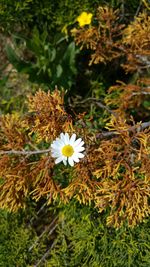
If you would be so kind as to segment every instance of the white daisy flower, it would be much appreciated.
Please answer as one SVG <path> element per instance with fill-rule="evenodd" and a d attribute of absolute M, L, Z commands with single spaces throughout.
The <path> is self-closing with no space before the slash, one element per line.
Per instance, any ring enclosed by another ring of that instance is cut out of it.
<path fill-rule="evenodd" d="M 74 162 L 78 163 L 80 158 L 82 158 L 85 156 L 82 152 L 86 149 L 83 147 L 84 143 L 81 138 L 78 138 L 76 141 L 76 136 L 75 132 L 70 138 L 68 133 L 61 133 L 59 138 L 56 138 L 56 140 L 52 142 L 51 147 L 51 149 L 52 157 L 56 158 L 55 163 L 57 164 L 63 161 L 64 164 L 67 165 L 67 159 L 70 166 L 74 166 Z"/>

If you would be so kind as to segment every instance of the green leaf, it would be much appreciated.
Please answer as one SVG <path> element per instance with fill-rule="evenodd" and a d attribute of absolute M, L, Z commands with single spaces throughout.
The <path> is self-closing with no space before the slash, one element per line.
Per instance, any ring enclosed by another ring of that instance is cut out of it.
<path fill-rule="evenodd" d="M 150 101 L 145 100 L 143 103 L 143 106 L 146 108 L 150 108 Z"/>
<path fill-rule="evenodd" d="M 61 65 L 59 65 L 61 64 L 57 65 L 56 70 L 56 75 L 58 79 L 62 74 L 63 70 Z"/>
<path fill-rule="evenodd" d="M 31 66 L 32 65 L 20 59 L 18 55 L 16 53 L 14 49 L 9 45 L 8 46 L 7 44 L 6 49 L 7 56 L 11 64 L 20 72 L 26 72 L 24 73 L 28 72 L 28 70 Z"/>
<path fill-rule="evenodd" d="M 74 74 L 76 74 L 77 71 L 75 65 L 75 60 L 76 54 L 77 54 L 79 50 L 76 49 L 75 44 L 74 42 L 71 42 L 68 46 L 65 53 L 63 59 L 63 64 L 64 62 L 65 66 L 69 66 Z"/>

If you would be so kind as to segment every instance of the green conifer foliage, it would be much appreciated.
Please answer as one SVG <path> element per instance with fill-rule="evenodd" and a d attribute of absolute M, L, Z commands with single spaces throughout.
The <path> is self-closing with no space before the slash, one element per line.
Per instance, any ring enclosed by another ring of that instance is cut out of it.
<path fill-rule="evenodd" d="M 29 248 L 34 241 L 35 237 L 31 228 L 24 224 L 23 219 L 22 213 L 13 214 L 8 212 L 5 210 L 1 210 L 0 213 L 0 266 L 3 267 L 16 267 L 16 266 L 20 267 L 24 267 L 31 266 L 30 263 L 34 262 L 36 258 L 38 253 L 36 252 L 39 250 L 32 250 L 32 253 L 29 252 Z"/>
<path fill-rule="evenodd" d="M 133 267 L 137 266 L 142 267 L 146 267 L 150 266 L 150 220 L 145 221 L 140 225 L 133 229 L 129 228 L 125 226 L 117 230 L 107 227 L 105 221 L 105 216 L 97 214 L 92 208 L 86 207 L 81 207 L 73 201 L 65 208 L 60 217 L 59 227 L 57 241 L 51 253 L 51 258 L 48 262 L 48 266 L 55 267 L 69 266 L 70 267 Z"/>

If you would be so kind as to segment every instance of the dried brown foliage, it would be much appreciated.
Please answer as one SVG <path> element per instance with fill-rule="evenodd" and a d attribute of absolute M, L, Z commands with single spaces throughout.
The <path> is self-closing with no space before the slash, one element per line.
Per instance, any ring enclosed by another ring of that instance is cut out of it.
<path fill-rule="evenodd" d="M 115 227 L 119 227 L 123 222 L 127 220 L 129 225 L 133 226 L 142 221 L 144 217 L 148 215 L 150 211 L 148 200 L 150 195 L 150 171 L 149 173 L 150 160 L 149 156 L 150 150 L 150 131 L 138 132 L 138 124 L 131 132 L 128 124 L 124 121 L 120 119 L 119 121 L 115 118 L 113 118 L 108 126 L 110 130 L 114 130 L 118 133 L 117 137 L 110 140 L 104 141 L 100 144 L 99 150 L 101 153 L 101 166 L 94 173 L 100 181 L 98 186 L 99 188 L 95 194 L 95 198 L 96 206 L 99 208 L 100 212 L 109 207 L 110 213 L 107 219 L 107 225 L 115 225 Z"/>
<path fill-rule="evenodd" d="M 128 109 L 129 110 L 135 108 L 136 110 L 143 104 L 144 100 L 145 100 L 149 101 L 150 97 L 150 79 L 146 77 L 137 80 L 135 84 L 126 84 L 121 82 L 119 83 L 118 81 L 118 85 L 112 86 L 108 89 L 108 93 L 106 97 L 105 98 L 105 103 L 112 108 L 113 108 L 117 115 L 118 114 L 124 114 L 124 116 Z"/>
<path fill-rule="evenodd" d="M 123 67 L 127 72 L 132 71 L 144 69 L 149 67 L 150 65 L 150 16 L 145 12 L 141 13 L 140 13 L 138 17 L 135 17 L 135 20 L 132 22 L 130 24 L 124 31 L 123 34 L 122 42 L 124 47 L 127 60 L 125 64 L 123 64 Z"/>
<path fill-rule="evenodd" d="M 0 141 L 1 149 L 7 149 L 7 150 L 15 148 L 16 149 L 20 149 L 25 144 L 26 140 L 26 133 L 25 133 L 27 130 L 27 122 L 23 119 L 22 119 L 20 115 L 16 113 L 12 114 L 10 114 L 4 115 L 0 117 Z"/>
<path fill-rule="evenodd" d="M 133 120 L 127 122 L 123 114 L 116 116 L 111 115 L 110 121 L 107 125 L 105 135 L 105 139 L 98 139 L 99 134 L 98 130 L 89 131 L 83 126 L 78 128 L 78 125 L 85 122 L 84 114 L 79 115 L 73 122 L 71 118 L 65 111 L 63 100 L 63 93 L 58 92 L 57 89 L 52 93 L 46 93 L 40 90 L 35 95 L 29 97 L 29 113 L 21 117 L 15 114 L 11 115 L 1 116 L 0 153 L 0 176 L 1 180 L 0 191 L 0 207 L 4 207 L 14 211 L 20 208 L 24 208 L 29 196 L 37 201 L 42 198 L 46 199 L 48 204 L 55 202 L 67 203 L 73 198 L 77 199 L 81 204 L 89 205 L 92 203 L 101 212 L 108 211 L 107 224 L 112 226 L 119 227 L 127 221 L 129 226 L 133 226 L 142 221 L 150 212 L 148 201 L 150 193 L 150 129 L 147 124 L 145 130 L 140 123 L 136 124 Z M 62 132 L 69 132 L 71 135 L 74 131 L 84 139 L 86 147 L 86 154 L 84 158 L 72 168 L 54 164 L 54 160 L 51 156 L 50 148 L 46 149 L 51 143 Z M 145 80 L 146 86 L 149 80 Z M 129 99 L 129 104 L 133 105 Z M 123 90 L 124 94 L 127 90 Z"/>
<path fill-rule="evenodd" d="M 91 57 L 89 65 L 94 64 L 102 63 L 106 64 L 115 59 L 120 58 L 124 59 L 124 63 L 122 65 L 126 72 L 130 72 L 137 71 L 141 72 L 141 70 L 146 69 L 150 66 L 150 17 L 146 11 L 144 11 L 137 16 L 130 24 L 126 26 L 120 23 L 119 18 L 119 10 L 113 10 L 112 8 L 105 6 L 107 7 L 99 7 L 95 20 L 97 21 L 97 25 L 94 26 L 90 25 L 89 27 L 75 28 L 72 31 L 72 35 L 74 36 L 75 42 L 79 45 L 81 49 L 85 48 L 91 50 Z"/>
<path fill-rule="evenodd" d="M 37 141 L 40 142 L 41 140 L 45 140 L 47 142 L 54 140 L 59 134 L 60 132 L 67 131 L 69 132 L 71 127 L 72 127 L 70 118 L 65 111 L 63 105 L 64 104 L 63 95 L 56 89 L 51 95 L 50 92 L 46 93 L 43 91 L 39 90 L 35 95 L 36 96 L 30 96 L 29 99 L 29 112 L 33 112 L 33 118 L 31 122 L 32 126 L 32 133 L 36 132 L 37 136 Z"/>
<path fill-rule="evenodd" d="M 90 63 L 88 64 L 97 64 L 101 62 L 106 63 L 116 58 L 120 57 L 121 50 L 120 50 L 119 46 L 123 28 L 124 28 L 124 25 L 118 22 L 119 16 L 118 17 L 119 10 L 113 11 L 113 9 L 108 7 L 99 7 L 97 13 L 97 26 L 91 26 L 88 28 L 73 29 L 72 32 L 73 37 L 74 35 L 75 41 L 76 43 L 81 46 L 81 49 L 85 48 L 90 49 L 91 49 L 93 53 L 92 52 Z"/>
<path fill-rule="evenodd" d="M 0 171 L 1 177 L 3 180 L 1 185 L 0 186 L 0 207 L 3 208 L 7 208 L 8 210 L 15 211 L 19 209 L 20 208 L 24 208 L 25 206 L 25 198 L 28 196 L 29 192 L 29 187 L 30 183 L 28 173 L 29 170 L 27 164 L 25 160 L 18 159 L 14 157 L 13 158 L 13 159 L 5 155 L 0 159 Z"/>

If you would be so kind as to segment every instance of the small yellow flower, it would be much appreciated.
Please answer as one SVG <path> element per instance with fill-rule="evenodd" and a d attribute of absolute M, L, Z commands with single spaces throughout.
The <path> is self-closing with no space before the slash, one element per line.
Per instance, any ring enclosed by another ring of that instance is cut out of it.
<path fill-rule="evenodd" d="M 82 12 L 77 18 L 78 24 L 79 22 L 80 27 L 84 27 L 82 26 L 87 25 L 91 23 L 92 18 L 93 14 L 92 13 Z"/>

